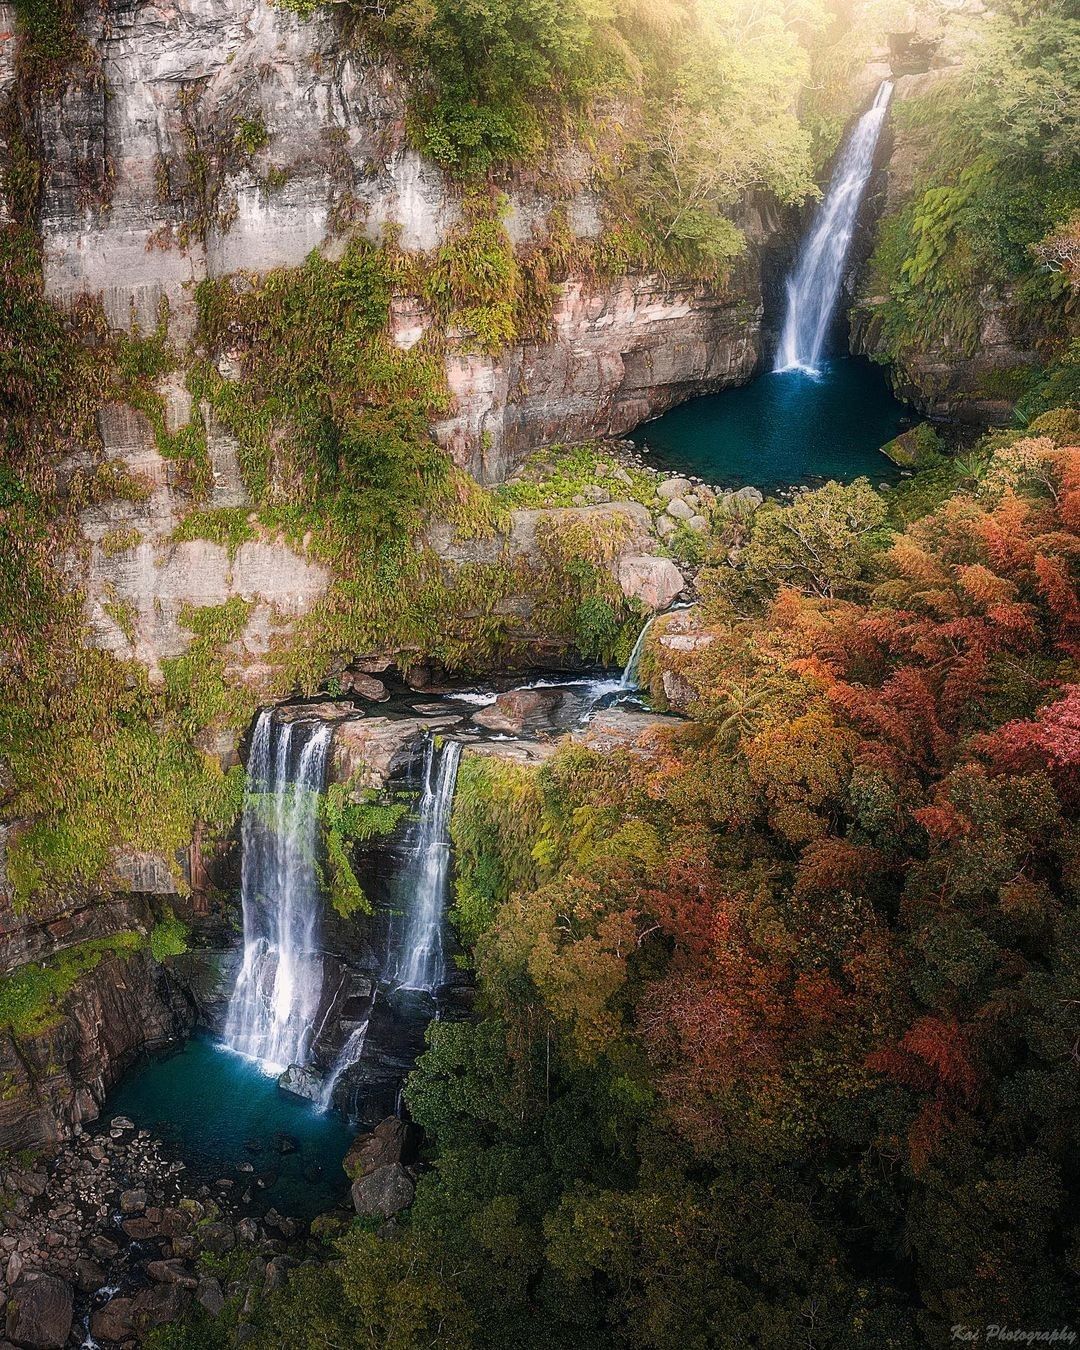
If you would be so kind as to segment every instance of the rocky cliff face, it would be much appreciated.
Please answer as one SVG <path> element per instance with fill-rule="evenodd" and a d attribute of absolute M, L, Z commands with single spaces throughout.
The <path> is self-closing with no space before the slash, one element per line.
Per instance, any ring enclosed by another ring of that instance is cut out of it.
<path fill-rule="evenodd" d="M 736 289 L 725 295 L 702 285 L 673 282 L 657 276 L 629 276 L 604 284 L 571 277 L 561 288 L 553 316 L 551 339 L 544 344 L 513 347 L 497 359 L 473 354 L 450 355 L 447 375 L 457 411 L 436 427 L 438 438 L 456 460 L 482 482 L 498 482 L 536 446 L 597 436 L 619 436 L 687 398 L 743 383 L 752 376 L 760 355 L 762 307 L 758 277 L 747 269 Z"/>
<path fill-rule="evenodd" d="M 106 1091 L 140 1050 L 166 1043 L 191 1025 L 187 1004 L 175 994 L 162 969 L 144 949 L 131 954 L 108 953 L 73 986 L 49 1027 L 33 1034 L 17 1035 L 7 1030 L 0 1031 L 0 1150 L 46 1146 L 69 1136 L 75 1123 L 96 1118 Z"/>
<path fill-rule="evenodd" d="M 40 213 L 47 290 L 61 301 L 99 295 L 111 324 L 152 328 L 166 300 L 173 339 L 185 340 L 194 330 L 196 284 L 204 278 L 298 264 L 315 248 L 333 257 L 355 228 L 377 236 L 392 228 L 404 248 L 429 252 L 444 242 L 461 217 L 458 189 L 405 142 L 403 88 L 392 62 L 345 40 L 332 17 L 301 18 L 258 0 L 156 0 L 148 4 L 116 0 L 86 12 L 87 59 L 60 92 L 40 103 L 36 131 L 44 166 Z M 548 342 L 512 348 L 496 359 L 476 356 L 451 338 L 446 370 L 457 408 L 435 431 L 451 455 L 483 481 L 498 481 L 538 443 L 618 433 L 692 395 L 748 379 L 758 358 L 761 290 L 756 260 L 742 271 L 730 295 L 652 275 L 598 281 L 572 275 L 560 289 Z M 547 236 L 555 211 L 579 240 L 600 234 L 601 215 L 587 156 L 567 150 L 540 185 L 520 182 L 508 188 L 507 230 L 515 245 L 527 246 Z M 425 314 L 406 298 L 396 307 L 395 340 L 407 348 L 425 331 Z"/>

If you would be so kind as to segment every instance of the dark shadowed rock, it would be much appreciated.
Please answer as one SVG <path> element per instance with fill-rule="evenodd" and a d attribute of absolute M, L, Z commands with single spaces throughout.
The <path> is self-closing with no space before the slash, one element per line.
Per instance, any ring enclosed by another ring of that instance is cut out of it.
<path fill-rule="evenodd" d="M 94 1311 L 91 1316 L 91 1332 L 95 1339 L 121 1342 L 134 1336 L 134 1322 L 135 1310 L 133 1298 L 120 1297 L 112 1299 L 101 1308 Z"/>
<path fill-rule="evenodd" d="M 13 1289 L 6 1310 L 6 1332 L 9 1339 L 28 1350 L 58 1350 L 65 1345 L 71 1330 L 73 1314 L 73 1290 L 66 1281 L 47 1275 L 23 1278 Z"/>
<path fill-rule="evenodd" d="M 106 1269 L 101 1263 L 91 1258 L 83 1258 L 77 1261 L 75 1269 L 77 1286 L 81 1293 L 90 1293 L 102 1287 L 106 1282 Z"/>
<path fill-rule="evenodd" d="M 347 671 L 341 678 L 341 684 L 343 691 L 366 700 L 380 702 L 387 700 L 390 696 L 385 684 L 375 676 L 361 671 Z"/>
<path fill-rule="evenodd" d="M 132 1189 L 123 1191 L 120 1197 L 120 1209 L 123 1214 L 135 1214 L 141 1212 L 146 1208 L 147 1198 L 146 1190 L 141 1189 Z"/>
<path fill-rule="evenodd" d="M 217 1316 L 222 1310 L 225 1300 L 220 1282 L 215 1277 L 203 1277 L 199 1282 L 195 1297 L 197 1302 L 212 1316 Z"/>
<path fill-rule="evenodd" d="M 351 1198 L 355 1210 L 360 1216 L 389 1218 L 408 1206 L 412 1201 L 415 1188 L 412 1180 L 400 1164 L 396 1163 L 377 1169 L 355 1181 L 351 1189 Z"/>
<path fill-rule="evenodd" d="M 347 1175 L 354 1181 L 370 1174 L 381 1168 L 411 1160 L 411 1142 L 408 1124 L 396 1117 L 387 1117 L 371 1131 L 358 1135 L 346 1154 L 342 1165 Z"/>

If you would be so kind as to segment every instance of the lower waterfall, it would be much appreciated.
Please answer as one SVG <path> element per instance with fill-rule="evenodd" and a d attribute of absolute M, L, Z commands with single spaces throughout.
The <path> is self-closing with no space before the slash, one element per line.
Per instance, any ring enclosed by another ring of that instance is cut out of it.
<path fill-rule="evenodd" d="M 319 796 L 324 783 L 331 728 L 320 723 L 275 722 L 271 710 L 262 710 L 255 725 L 248 765 L 242 828 L 242 866 L 241 889 L 244 933 L 243 961 L 231 999 L 223 1039 L 233 1050 L 261 1061 L 268 1071 L 306 1062 L 322 988 L 322 961 L 319 949 L 320 899 L 316 853 Z"/>
<path fill-rule="evenodd" d="M 404 926 L 392 978 L 400 988 L 431 992 L 445 981 L 443 938 L 451 852 L 449 822 L 462 744 L 447 740 L 439 749 L 434 738 L 429 736 L 425 749 L 423 788 L 417 819 L 399 889 L 406 906 Z"/>

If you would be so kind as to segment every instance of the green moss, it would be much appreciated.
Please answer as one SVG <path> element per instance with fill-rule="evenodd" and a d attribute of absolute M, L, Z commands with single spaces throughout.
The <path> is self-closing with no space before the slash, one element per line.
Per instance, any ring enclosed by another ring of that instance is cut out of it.
<path fill-rule="evenodd" d="M 136 632 L 137 614 L 134 606 L 131 602 L 109 601 L 103 601 L 102 608 L 122 632 L 129 643 L 133 645 L 136 639 Z"/>
<path fill-rule="evenodd" d="M 155 961 L 161 962 L 167 958 L 182 955 L 188 950 L 188 928 L 175 914 L 171 907 L 167 907 L 161 919 L 153 926 L 150 936 L 150 950 Z"/>
<path fill-rule="evenodd" d="M 636 501 L 644 505 L 655 505 L 657 475 L 637 467 L 621 465 L 595 443 L 571 446 L 553 446 L 537 452 L 526 462 L 510 482 L 501 485 L 494 490 L 496 500 L 504 506 L 516 508 L 569 507 L 593 489 L 600 489 L 612 499 Z"/>
<path fill-rule="evenodd" d="M 331 783 L 319 800 L 318 807 L 326 853 L 326 884 L 331 903 L 341 918 L 348 918 L 357 913 L 371 914 L 371 905 L 353 870 L 351 852 L 356 845 L 393 832 L 409 809 L 407 801 L 387 798 L 385 794 L 371 790 L 364 791 L 359 801 L 352 800 L 356 788 L 350 783 Z"/>
<path fill-rule="evenodd" d="M 234 143 L 244 154 L 253 155 L 268 144 L 270 137 L 264 121 L 260 114 L 252 117 L 240 119 L 236 125 L 234 133 Z"/>
<path fill-rule="evenodd" d="M 513 892 L 533 890 L 539 879 L 539 870 L 532 851 L 541 816 L 541 792 L 536 769 L 488 757 L 465 755 L 461 762 L 456 783 L 450 829 L 455 850 L 455 902 L 450 916 L 465 948 L 470 949 L 491 924 L 497 912 Z"/>
<path fill-rule="evenodd" d="M 135 548 L 141 543 L 143 537 L 141 532 L 133 527 L 118 527 L 104 535 L 100 541 L 100 547 L 106 556 L 112 557 Z"/>
<path fill-rule="evenodd" d="M 129 955 L 144 948 L 147 939 L 137 932 L 125 931 L 106 938 L 94 939 L 60 951 L 44 962 L 25 965 L 0 978 L 0 1026 L 8 1027 L 18 1039 L 38 1035 L 60 1020 L 63 1014 L 63 1000 L 81 977 L 95 968 L 103 957 L 110 953 Z"/>
<path fill-rule="evenodd" d="M 225 507 L 190 511 L 175 529 L 172 536 L 174 542 L 183 542 L 200 539 L 209 541 L 222 546 L 228 550 L 230 558 L 234 558 L 241 546 L 257 537 L 256 531 L 249 521 L 250 510 L 244 507 Z"/>

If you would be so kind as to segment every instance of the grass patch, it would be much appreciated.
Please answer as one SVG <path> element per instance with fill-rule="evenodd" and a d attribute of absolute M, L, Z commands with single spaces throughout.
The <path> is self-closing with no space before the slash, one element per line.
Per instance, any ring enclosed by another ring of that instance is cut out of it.
<path fill-rule="evenodd" d="M 107 937 L 88 941 L 59 952 L 44 962 L 22 966 L 0 980 L 0 1026 L 6 1026 L 18 1038 L 38 1035 L 60 1020 L 63 1015 L 62 1001 L 80 978 L 94 969 L 106 954 L 117 953 L 127 956 L 145 947 L 146 939 L 139 933 L 129 930 Z"/>

